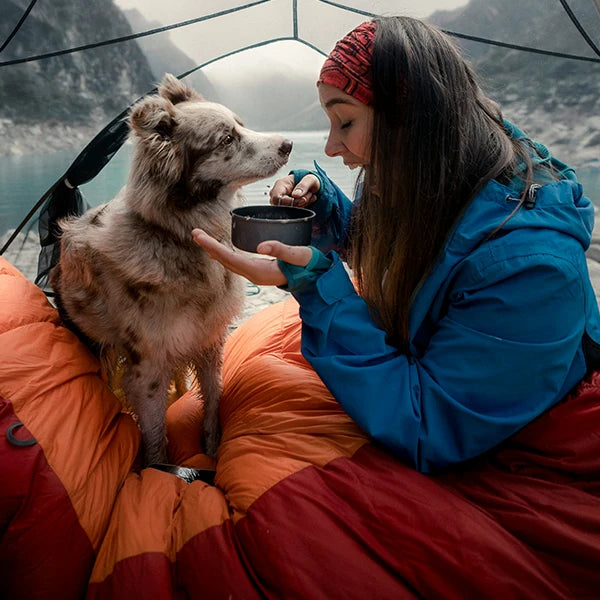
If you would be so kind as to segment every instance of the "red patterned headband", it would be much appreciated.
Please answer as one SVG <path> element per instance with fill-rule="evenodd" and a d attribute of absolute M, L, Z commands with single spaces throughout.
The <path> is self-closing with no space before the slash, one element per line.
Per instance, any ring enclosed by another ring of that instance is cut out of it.
<path fill-rule="evenodd" d="M 365 22 L 358 26 L 337 43 L 323 65 L 317 84 L 323 83 L 336 87 L 367 105 L 372 105 L 373 99 L 371 59 L 376 27 L 375 22 Z"/>

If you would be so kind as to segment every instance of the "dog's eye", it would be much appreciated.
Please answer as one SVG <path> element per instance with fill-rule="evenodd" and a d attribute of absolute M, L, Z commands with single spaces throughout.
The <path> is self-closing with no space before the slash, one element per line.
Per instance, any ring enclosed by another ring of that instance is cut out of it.
<path fill-rule="evenodd" d="M 224 146 L 230 145 L 234 140 L 234 137 L 231 135 L 227 135 L 222 139 L 221 144 Z"/>

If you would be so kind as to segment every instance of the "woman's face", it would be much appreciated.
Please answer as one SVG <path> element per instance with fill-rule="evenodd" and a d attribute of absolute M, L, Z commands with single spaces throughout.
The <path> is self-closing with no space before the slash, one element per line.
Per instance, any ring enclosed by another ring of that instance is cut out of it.
<path fill-rule="evenodd" d="M 321 104 L 330 121 L 330 131 L 325 147 L 325 153 L 330 157 L 340 156 L 343 160 L 344 164 L 351 168 L 368 165 L 370 157 L 370 147 L 373 116 L 373 109 L 333 86 L 321 83 L 318 87 L 319 96 Z"/>

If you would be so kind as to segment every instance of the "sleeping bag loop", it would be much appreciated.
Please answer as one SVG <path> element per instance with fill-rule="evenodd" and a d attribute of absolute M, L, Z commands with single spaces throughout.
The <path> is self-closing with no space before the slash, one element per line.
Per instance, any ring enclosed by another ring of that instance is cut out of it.
<path fill-rule="evenodd" d="M 153 463 L 148 467 L 176 475 L 188 483 L 198 480 L 202 481 L 214 487 L 215 470 L 209 469 L 204 469 L 185 467 L 171 464 L 159 463 Z"/>
<path fill-rule="evenodd" d="M 15 446 L 22 447 L 26 447 L 34 445 L 38 442 L 34 437 L 26 440 L 21 440 L 17 438 L 13 435 L 13 431 L 24 425 L 21 421 L 15 423 L 8 427 L 6 435 L 7 439 L 9 443 Z"/>

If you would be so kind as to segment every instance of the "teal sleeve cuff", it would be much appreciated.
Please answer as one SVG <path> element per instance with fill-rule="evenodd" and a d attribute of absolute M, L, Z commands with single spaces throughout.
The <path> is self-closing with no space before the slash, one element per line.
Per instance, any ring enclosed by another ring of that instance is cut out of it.
<path fill-rule="evenodd" d="M 324 273 L 332 266 L 332 260 L 326 256 L 321 251 L 311 246 L 312 254 L 311 259 L 307 265 L 303 267 L 290 264 L 278 258 L 278 263 L 279 267 L 287 279 L 287 284 L 278 287 L 286 291 L 295 292 L 302 291 L 315 282 Z"/>

